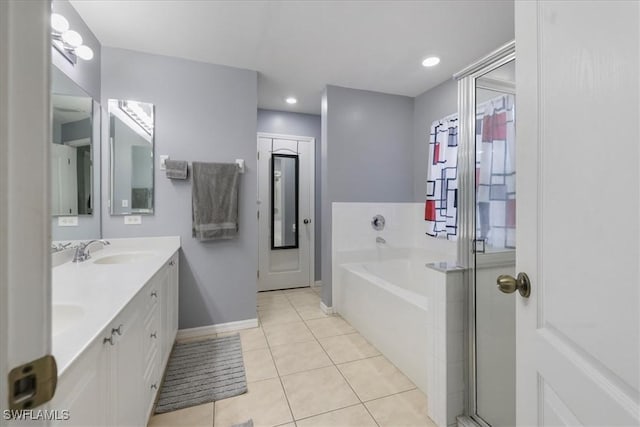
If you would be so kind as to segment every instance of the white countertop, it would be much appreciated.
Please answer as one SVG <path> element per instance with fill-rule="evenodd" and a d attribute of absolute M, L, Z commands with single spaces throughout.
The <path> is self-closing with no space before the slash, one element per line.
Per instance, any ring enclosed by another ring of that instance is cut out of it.
<path fill-rule="evenodd" d="M 92 244 L 90 248 L 92 258 L 81 263 L 66 262 L 52 269 L 52 288 L 53 322 L 52 352 L 57 362 L 59 375 L 62 375 L 71 364 L 115 318 L 153 276 L 170 258 L 180 247 L 180 236 L 163 237 L 120 239 L 104 239 L 112 243 L 101 250 L 101 244 Z M 108 256 L 131 253 L 149 253 L 154 255 L 134 263 L 122 264 L 97 264 L 93 262 Z M 73 315 L 67 316 L 56 316 L 56 309 L 68 310 Z"/>

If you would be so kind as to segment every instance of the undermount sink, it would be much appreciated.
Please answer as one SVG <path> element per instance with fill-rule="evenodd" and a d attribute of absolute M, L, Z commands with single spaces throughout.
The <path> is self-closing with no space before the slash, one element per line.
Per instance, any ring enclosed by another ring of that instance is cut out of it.
<path fill-rule="evenodd" d="M 64 331 L 84 317 L 84 309 L 78 305 L 64 304 L 52 304 L 52 333 L 54 336 L 59 334 Z"/>
<path fill-rule="evenodd" d="M 96 264 L 129 264 L 143 262 L 149 260 L 155 256 L 153 253 L 145 252 L 138 252 L 134 253 L 124 253 L 111 255 L 102 257 L 93 261 Z"/>

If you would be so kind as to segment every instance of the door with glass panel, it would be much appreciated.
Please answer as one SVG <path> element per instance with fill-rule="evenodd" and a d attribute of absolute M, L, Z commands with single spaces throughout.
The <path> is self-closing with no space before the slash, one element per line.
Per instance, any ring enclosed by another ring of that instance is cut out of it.
<path fill-rule="evenodd" d="M 258 289 L 260 291 L 310 286 L 313 279 L 313 247 L 314 225 L 313 217 L 314 205 L 314 138 L 264 134 L 258 134 L 258 209 L 259 231 L 259 256 Z"/>
<path fill-rule="evenodd" d="M 511 42 L 458 75 L 459 81 L 463 152 L 461 157 L 464 170 L 462 217 L 466 245 L 461 245 L 460 261 L 469 266 L 469 404 L 468 413 L 479 424 L 485 426 L 514 426 L 516 422 L 515 405 L 516 371 L 515 298 L 497 290 L 496 283 L 498 276 L 506 281 L 515 274 L 516 230 L 516 175 L 515 152 L 516 148 L 515 47 Z"/>

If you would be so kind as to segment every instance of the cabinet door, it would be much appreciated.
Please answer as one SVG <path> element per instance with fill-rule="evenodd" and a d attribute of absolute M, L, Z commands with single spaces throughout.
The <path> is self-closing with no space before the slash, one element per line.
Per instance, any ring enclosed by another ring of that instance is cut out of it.
<path fill-rule="evenodd" d="M 136 298 L 127 306 L 112 327 L 119 330 L 113 334 L 114 345 L 111 347 L 112 351 L 111 361 L 112 365 L 111 376 L 112 380 L 110 391 L 113 413 L 112 425 L 119 426 L 131 426 L 144 425 L 145 421 L 143 393 L 143 323 L 138 310 L 141 303 L 140 298 Z"/>
<path fill-rule="evenodd" d="M 68 420 L 53 422 L 52 425 L 69 426 L 106 426 L 111 424 L 107 421 L 108 409 L 107 383 L 109 368 L 109 357 L 111 353 L 109 344 L 103 344 L 102 337 L 90 345 L 87 349 L 69 368 L 60 378 L 55 396 L 50 405 L 50 409 L 59 411 L 60 417 L 66 418 L 64 411 L 68 411 Z"/>

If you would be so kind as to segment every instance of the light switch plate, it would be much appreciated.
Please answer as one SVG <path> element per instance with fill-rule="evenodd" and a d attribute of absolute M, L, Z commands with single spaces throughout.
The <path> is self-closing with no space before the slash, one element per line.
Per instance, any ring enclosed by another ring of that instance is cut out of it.
<path fill-rule="evenodd" d="M 160 155 L 159 158 L 159 162 L 160 162 L 159 166 L 160 170 L 166 170 L 166 159 L 167 161 L 170 157 L 167 155 Z"/>
<path fill-rule="evenodd" d="M 138 225 L 142 224 L 142 216 L 138 215 L 126 215 L 128 216 L 124 216 L 124 224 L 127 225 Z"/>
<path fill-rule="evenodd" d="M 78 217 L 76 216 L 62 216 L 58 217 L 58 226 L 67 227 L 79 226 L 78 225 Z"/>

